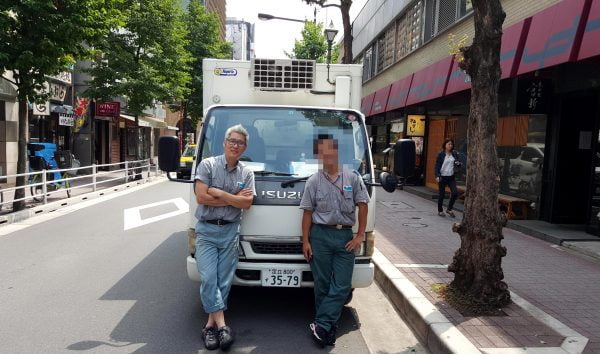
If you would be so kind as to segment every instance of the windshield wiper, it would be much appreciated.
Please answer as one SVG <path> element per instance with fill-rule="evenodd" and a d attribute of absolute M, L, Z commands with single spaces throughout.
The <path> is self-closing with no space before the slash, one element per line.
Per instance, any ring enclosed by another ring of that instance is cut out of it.
<path fill-rule="evenodd" d="M 276 171 L 271 171 L 263 170 L 261 171 L 254 171 L 255 174 L 259 174 L 264 176 L 267 175 L 286 176 L 293 176 L 293 174 L 291 173 L 280 172 Z"/>
<path fill-rule="evenodd" d="M 293 186 L 294 183 L 307 180 L 310 176 L 303 176 L 305 177 L 301 177 L 285 181 L 281 183 L 281 187 L 284 188 L 288 187 L 289 186 Z"/>

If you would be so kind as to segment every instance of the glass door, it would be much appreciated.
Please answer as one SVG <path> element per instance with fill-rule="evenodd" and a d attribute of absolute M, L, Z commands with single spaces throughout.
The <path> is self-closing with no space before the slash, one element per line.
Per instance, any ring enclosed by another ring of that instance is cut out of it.
<path fill-rule="evenodd" d="M 587 230 L 589 233 L 600 236 L 600 129 L 597 129 L 595 136 L 596 143 L 595 144 L 593 159 L 592 163 L 593 167 L 593 172 L 592 189 L 590 207 L 590 218 Z"/>

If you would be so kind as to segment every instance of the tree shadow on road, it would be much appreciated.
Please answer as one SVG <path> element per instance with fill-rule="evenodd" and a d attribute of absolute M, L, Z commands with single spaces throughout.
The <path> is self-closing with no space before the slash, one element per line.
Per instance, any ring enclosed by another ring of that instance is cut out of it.
<path fill-rule="evenodd" d="M 204 313 L 199 297 L 199 284 L 189 280 L 186 273 L 187 237 L 185 231 L 171 235 L 150 254 L 121 279 L 99 299 L 106 301 L 136 301 L 110 334 L 112 343 L 90 339 L 71 344 L 66 349 L 78 351 L 91 350 L 105 346 L 127 350 L 127 346 L 140 347 L 134 352 L 143 353 L 196 353 L 205 349 L 200 334 L 208 316 Z M 308 326 L 314 316 L 313 289 L 290 289 L 233 287 L 229 301 L 229 309 L 226 314 L 228 323 L 236 333 L 236 342 L 229 352 L 235 353 L 305 353 L 317 350 L 309 335 Z M 345 307 L 340 322 L 338 346 L 332 351 L 367 352 L 366 344 L 358 330 L 360 326 L 355 313 L 350 307 Z"/>

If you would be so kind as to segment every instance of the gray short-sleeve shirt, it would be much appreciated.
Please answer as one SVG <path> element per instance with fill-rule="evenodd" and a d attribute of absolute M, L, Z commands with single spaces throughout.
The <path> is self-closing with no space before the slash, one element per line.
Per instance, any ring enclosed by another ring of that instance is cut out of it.
<path fill-rule="evenodd" d="M 252 190 L 256 196 L 255 188 L 254 173 L 240 162 L 232 169 L 228 169 L 226 160 L 224 155 L 214 156 L 203 160 L 197 165 L 195 179 L 211 187 L 220 189 L 232 194 L 237 194 L 241 189 L 246 188 Z M 200 221 L 220 219 L 236 222 L 241 219 L 242 209 L 231 206 L 215 207 L 199 204 L 196 210 L 195 216 Z"/>
<path fill-rule="evenodd" d="M 335 181 L 330 181 L 322 170 L 312 175 L 307 181 L 300 205 L 301 209 L 313 211 L 312 216 L 313 223 L 331 225 L 339 224 L 346 225 L 354 225 L 356 221 L 355 212 L 357 203 L 369 203 L 370 199 L 367 189 L 358 171 L 344 170 Z"/>

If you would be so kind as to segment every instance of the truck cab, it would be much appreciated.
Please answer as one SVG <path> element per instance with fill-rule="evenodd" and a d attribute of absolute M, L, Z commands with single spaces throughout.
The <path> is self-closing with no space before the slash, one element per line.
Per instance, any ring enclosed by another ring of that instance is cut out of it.
<path fill-rule="evenodd" d="M 205 158 L 222 154 L 225 131 L 233 125 L 240 124 L 249 132 L 248 147 L 240 161 L 255 173 L 256 195 L 251 208 L 243 213 L 240 228 L 239 262 L 234 279 L 234 285 L 276 287 L 309 287 L 313 285 L 310 268 L 302 254 L 301 229 L 302 211 L 299 207 L 306 179 L 319 170 L 319 163 L 313 152 L 313 141 L 318 134 L 329 134 L 338 140 L 340 162 L 345 169 L 356 171 L 363 179 L 371 197 L 365 240 L 356 256 L 352 287 L 367 287 L 373 282 L 374 268 L 371 259 L 374 249 L 374 230 L 376 191 L 371 152 L 363 115 L 359 110 L 362 69 L 360 65 L 332 65 L 330 69 L 313 61 L 256 59 L 251 62 L 205 59 L 203 63 L 204 79 L 204 104 L 211 103 L 205 110 L 202 132 L 198 140 L 195 159 L 188 182 L 193 183 L 197 164 Z M 195 254 L 195 196 L 191 184 L 188 197 L 191 205 L 188 231 L 189 251 L 187 258 L 187 272 L 190 279 L 201 281 L 196 265 Z M 167 172 L 177 166 L 170 161 L 179 157 L 171 152 L 168 140 L 176 137 L 167 137 L 159 142 L 159 165 Z M 392 177 L 384 176 L 386 190 L 393 190 L 396 184 Z"/>

